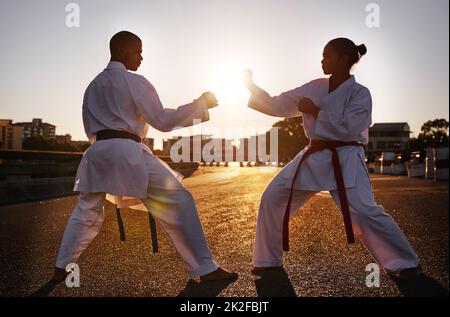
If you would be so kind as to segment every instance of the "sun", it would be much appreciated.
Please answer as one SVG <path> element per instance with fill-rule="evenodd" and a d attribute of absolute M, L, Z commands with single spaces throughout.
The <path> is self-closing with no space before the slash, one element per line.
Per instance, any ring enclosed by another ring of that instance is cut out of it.
<path fill-rule="evenodd" d="M 243 84 L 242 71 L 246 68 L 238 64 L 225 63 L 225 64 L 218 66 L 214 73 L 212 83 L 211 90 L 216 96 L 220 104 L 228 108 L 237 108 L 247 104 L 249 93 Z"/>

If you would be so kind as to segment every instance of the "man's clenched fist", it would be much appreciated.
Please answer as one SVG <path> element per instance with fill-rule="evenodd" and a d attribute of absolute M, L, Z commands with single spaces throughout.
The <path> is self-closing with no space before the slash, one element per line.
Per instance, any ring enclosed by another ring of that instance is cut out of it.
<path fill-rule="evenodd" d="M 206 101 L 208 108 L 209 109 L 219 106 L 218 105 L 218 101 L 213 93 L 209 91 L 205 92 L 200 96 Z"/>

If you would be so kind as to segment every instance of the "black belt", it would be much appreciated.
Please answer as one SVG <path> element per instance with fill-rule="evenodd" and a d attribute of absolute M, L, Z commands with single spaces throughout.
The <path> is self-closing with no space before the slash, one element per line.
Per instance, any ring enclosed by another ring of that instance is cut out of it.
<path fill-rule="evenodd" d="M 132 140 L 141 144 L 142 140 L 139 136 L 129 132 L 109 129 L 105 130 L 97 131 L 96 140 L 104 140 L 117 138 L 128 139 Z M 156 230 L 156 226 L 155 221 L 150 212 L 148 212 L 151 235 L 153 251 L 154 253 L 158 252 L 158 244 Z M 121 207 L 116 209 L 118 220 L 119 229 L 120 237 L 121 241 L 125 241 L 125 231 L 123 222 L 121 214 Z"/>
<path fill-rule="evenodd" d="M 125 131 L 106 129 L 108 130 L 102 130 L 97 132 L 96 138 L 97 142 L 99 140 L 103 140 L 116 138 L 129 139 L 139 143 L 143 142 L 142 141 L 142 140 L 138 135 Z"/>

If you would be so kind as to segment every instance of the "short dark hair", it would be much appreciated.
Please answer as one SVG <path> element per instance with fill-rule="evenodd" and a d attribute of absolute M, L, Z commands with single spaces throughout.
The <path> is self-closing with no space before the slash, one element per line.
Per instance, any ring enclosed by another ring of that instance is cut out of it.
<path fill-rule="evenodd" d="M 111 55 L 115 55 L 118 51 L 119 49 L 123 48 L 128 47 L 136 43 L 141 43 L 141 39 L 136 35 L 128 31 L 122 31 L 117 33 L 111 38 L 110 43 L 110 49 Z"/>
<path fill-rule="evenodd" d="M 330 41 L 326 44 L 329 45 L 341 56 L 347 55 L 349 59 L 348 62 L 348 67 L 350 68 L 359 61 L 361 57 L 367 53 L 367 47 L 363 44 L 357 46 L 354 42 L 347 38 L 336 38 Z"/>

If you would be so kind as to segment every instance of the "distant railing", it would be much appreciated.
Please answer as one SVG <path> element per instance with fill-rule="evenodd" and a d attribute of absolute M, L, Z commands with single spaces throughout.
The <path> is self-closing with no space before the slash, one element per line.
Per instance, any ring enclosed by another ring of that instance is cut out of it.
<path fill-rule="evenodd" d="M 31 151 L 33 150 L 0 150 L 0 204 L 5 204 L 66 196 L 77 194 L 72 191 L 77 169 L 83 155 L 81 152 Z M 199 163 L 191 163 L 187 162 L 179 163 L 173 163 L 168 156 L 158 156 L 172 168 L 186 177 L 190 176 L 198 167 Z"/>

